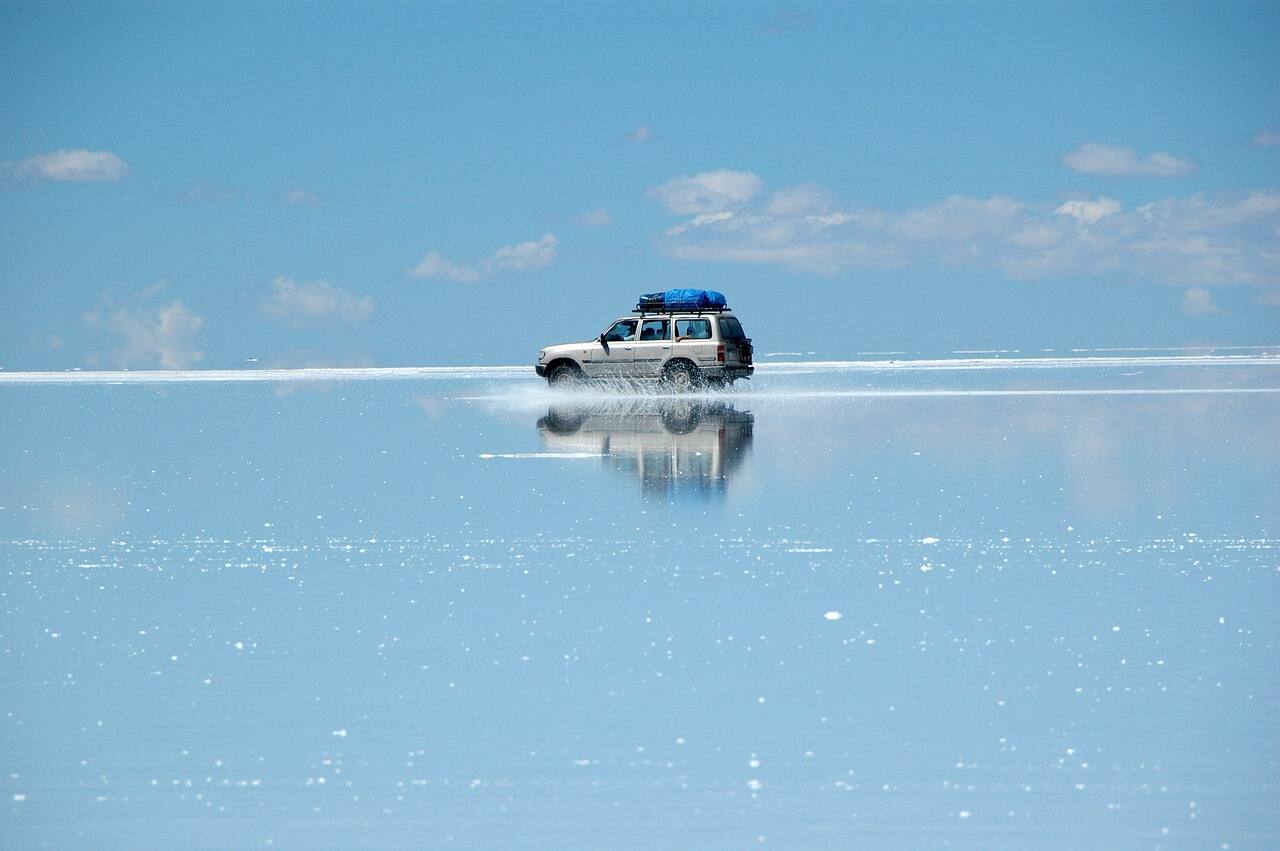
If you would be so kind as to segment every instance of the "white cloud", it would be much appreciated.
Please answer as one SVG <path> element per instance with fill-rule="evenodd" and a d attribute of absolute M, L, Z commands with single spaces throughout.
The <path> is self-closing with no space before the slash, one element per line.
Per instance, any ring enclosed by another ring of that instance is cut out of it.
<path fill-rule="evenodd" d="M 1262 147 L 1280 147 L 1280 127 L 1271 127 L 1260 130 L 1251 140 L 1251 145 Z"/>
<path fill-rule="evenodd" d="M 294 187 L 283 192 L 280 197 L 282 202 L 289 205 L 315 207 L 320 205 L 320 200 L 317 195 L 301 187 Z"/>
<path fill-rule="evenodd" d="M 1062 163 L 1072 170 L 1084 174 L 1107 177 L 1172 177 L 1188 175 L 1196 169 L 1192 161 L 1163 152 L 1153 152 L 1142 158 L 1131 148 L 1088 142 L 1063 156 Z"/>
<path fill-rule="evenodd" d="M 548 267 L 555 261 L 558 241 L 554 234 L 548 233 L 539 239 L 500 247 L 487 257 L 475 262 L 456 262 L 446 259 L 439 251 L 433 250 L 427 253 L 420 262 L 406 271 L 407 276 L 415 278 L 435 278 L 467 283 L 508 272 L 517 273 L 529 272 Z"/>
<path fill-rule="evenodd" d="M 624 135 L 623 140 L 635 143 L 645 143 L 650 141 L 654 138 L 654 134 L 652 130 L 647 124 L 639 123 L 635 128 Z"/>
<path fill-rule="evenodd" d="M 260 301 L 261 311 L 269 317 L 297 325 L 332 323 L 360 324 L 368 320 L 374 311 L 375 305 L 373 298 L 368 296 L 358 296 L 346 290 L 323 281 L 300 283 L 290 278 L 281 276 L 274 279 L 269 294 Z"/>
<path fill-rule="evenodd" d="M 970 241 L 981 234 L 1002 231 L 1023 211 L 1025 204 L 1001 195 L 983 199 L 964 196 L 953 196 L 900 215 L 891 230 L 907 239 L 930 241 Z"/>
<path fill-rule="evenodd" d="M 898 212 L 840 205 L 826 193 L 809 186 L 784 189 L 752 202 L 736 202 L 731 209 L 713 209 L 721 204 L 686 203 L 682 184 L 679 192 L 653 191 L 648 194 L 684 216 L 658 236 L 658 246 L 672 258 L 773 265 L 832 275 L 848 269 L 917 266 L 989 268 L 1013 279 L 1084 276 L 1152 281 L 1192 287 L 1222 284 L 1280 285 L 1280 191 L 1258 190 L 1243 195 L 1167 198 L 1126 211 L 1118 201 L 1104 197 L 1048 203 L 998 196 L 983 198 L 956 196 Z"/>
<path fill-rule="evenodd" d="M 1185 291 L 1181 303 L 1181 310 L 1188 315 L 1195 316 L 1213 315 L 1220 312 L 1214 301 L 1213 293 L 1205 288 L 1194 287 Z"/>
<path fill-rule="evenodd" d="M 548 233 L 538 240 L 525 242 L 498 248 L 484 264 L 492 274 L 506 271 L 523 272 L 544 268 L 552 264 L 556 257 L 557 239 L 553 234 Z"/>
<path fill-rule="evenodd" d="M 1099 198 L 1095 200 L 1074 200 L 1065 202 L 1056 209 L 1055 213 L 1072 217 L 1082 224 L 1091 225 L 1106 217 L 1120 213 L 1122 209 L 1121 203 L 1113 199 Z"/>
<path fill-rule="evenodd" d="M 648 196 L 662 203 L 668 211 L 680 215 L 694 215 L 708 213 L 717 213 L 745 204 L 761 192 L 763 188 L 763 182 L 755 173 L 723 169 L 678 177 L 647 191 Z"/>
<path fill-rule="evenodd" d="M 437 278 L 459 282 L 472 282 L 478 280 L 482 275 L 476 265 L 465 263 L 455 263 L 444 258 L 440 252 L 433 250 L 428 252 L 420 262 L 405 273 L 410 277 L 419 278 Z"/>
<path fill-rule="evenodd" d="M 177 299 L 161 306 L 142 304 L 119 306 L 105 303 L 86 314 L 83 319 L 89 328 L 103 332 L 117 344 L 107 357 L 116 365 L 122 367 L 158 367 L 162 369 L 186 369 L 203 359 L 203 352 L 199 350 L 196 339 L 205 321 Z M 142 294 L 144 298 L 155 292 L 152 288 Z M 90 361 L 96 361 L 99 356 L 93 356 Z"/>
<path fill-rule="evenodd" d="M 575 217 L 574 222 L 585 227 L 590 227 L 599 228 L 612 226 L 615 223 L 612 217 L 604 207 L 598 207 L 597 208 L 584 212 Z"/>
<path fill-rule="evenodd" d="M 672 227 L 666 231 L 666 236 L 676 236 L 693 228 L 701 227 L 730 219 L 734 214 L 729 211 L 717 213 L 709 213 L 697 215 L 687 222 Z"/>
<path fill-rule="evenodd" d="M 116 182 L 125 178 L 129 172 L 128 164 L 117 155 L 108 151 L 91 151 L 83 149 L 64 149 L 33 156 L 16 163 L 8 162 L 0 164 L 0 174 L 11 179 L 37 181 L 44 180 L 64 182 Z"/>
<path fill-rule="evenodd" d="M 775 216 L 798 216 L 829 213 L 836 208 L 834 196 L 824 187 L 811 184 L 805 184 L 796 186 L 783 188 L 773 193 L 765 207 L 765 213 Z"/>
<path fill-rule="evenodd" d="M 1166 199 L 1139 207 L 1138 211 L 1146 220 L 1160 227 L 1185 231 L 1221 230 L 1257 222 L 1266 222 L 1280 216 L 1280 190 L 1254 190 L 1245 195 L 1231 198 L 1213 197 L 1199 194 L 1182 199 Z"/>

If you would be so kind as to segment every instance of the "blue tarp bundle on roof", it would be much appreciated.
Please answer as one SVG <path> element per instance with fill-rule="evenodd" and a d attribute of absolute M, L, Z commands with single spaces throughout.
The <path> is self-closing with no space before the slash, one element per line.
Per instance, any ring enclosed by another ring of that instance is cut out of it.
<path fill-rule="evenodd" d="M 677 288 L 641 295 L 640 306 L 647 309 L 689 310 L 723 308 L 727 307 L 726 297 L 718 291 L 684 288 Z"/>

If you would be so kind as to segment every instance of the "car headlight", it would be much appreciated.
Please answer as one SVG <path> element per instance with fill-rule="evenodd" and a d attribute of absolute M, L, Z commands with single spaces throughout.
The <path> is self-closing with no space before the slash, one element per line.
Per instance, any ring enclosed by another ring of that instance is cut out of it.
<path fill-rule="evenodd" d="M 545 360 L 546 354 L 546 350 L 539 350 L 537 358 L 539 362 Z"/>

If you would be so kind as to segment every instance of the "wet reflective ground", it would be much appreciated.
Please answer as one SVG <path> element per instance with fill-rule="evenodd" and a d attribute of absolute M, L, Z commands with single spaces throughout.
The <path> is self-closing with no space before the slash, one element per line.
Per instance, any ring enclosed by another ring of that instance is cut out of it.
<path fill-rule="evenodd" d="M 1272 848 L 1280 844 L 1280 675 L 1280 360 L 1261 352 L 1186 359 L 1118 355 L 1089 363 L 971 361 L 767 366 L 741 392 L 676 399 L 599 392 L 551 396 L 524 370 L 462 370 L 217 382 L 0 379 L 0 838 L 6 848 L 270 847 L 645 848 Z"/>

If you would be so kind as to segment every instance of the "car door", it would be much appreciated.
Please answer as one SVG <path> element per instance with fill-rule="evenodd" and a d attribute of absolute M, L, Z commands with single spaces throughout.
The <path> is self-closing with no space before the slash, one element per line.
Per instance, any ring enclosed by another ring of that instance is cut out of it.
<path fill-rule="evenodd" d="M 635 376 L 645 378 L 659 377 L 663 363 L 671 352 L 671 323 L 668 316 L 642 316 L 638 338 L 635 344 L 632 372 Z"/>
<path fill-rule="evenodd" d="M 616 321 L 588 350 L 588 358 L 585 367 L 588 376 L 596 378 L 617 378 L 630 374 L 633 364 L 636 331 L 639 320 L 635 318 L 627 318 Z"/>
<path fill-rule="evenodd" d="M 717 365 L 716 344 L 712 336 L 711 320 L 706 317 L 691 316 L 693 317 L 677 317 L 674 321 L 674 341 L 672 353 L 689 359 L 700 367 Z"/>

